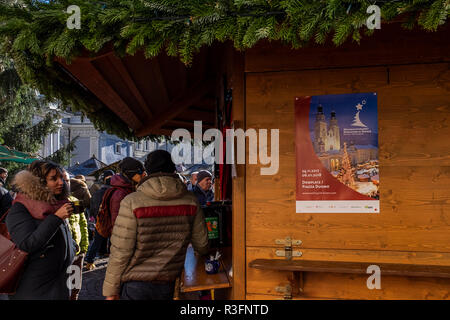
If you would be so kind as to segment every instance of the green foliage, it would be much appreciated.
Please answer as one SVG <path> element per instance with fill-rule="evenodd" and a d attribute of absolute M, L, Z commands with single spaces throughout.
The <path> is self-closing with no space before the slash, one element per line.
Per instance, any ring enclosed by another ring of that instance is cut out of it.
<path fill-rule="evenodd" d="M 39 97 L 36 91 L 22 82 L 11 60 L 7 55 L 0 55 L 0 142 L 18 151 L 29 152 L 33 153 L 37 151 L 42 143 L 42 139 L 56 128 L 54 124 L 57 115 L 54 111 L 48 110 L 46 106 Z M 33 115 L 42 114 L 42 121 L 36 124 L 33 123 Z"/>
<path fill-rule="evenodd" d="M 0 142 L 15 150 L 33 154 L 37 152 L 42 144 L 43 138 L 56 129 L 54 121 L 57 117 L 57 113 L 47 108 L 47 106 L 37 94 L 36 90 L 27 85 L 22 82 L 12 61 L 7 55 L 0 53 Z M 4 161 L 1 165 L 9 170 L 9 176 L 13 176 L 16 171 L 24 169 L 26 165 L 19 163 Z M 38 114 L 42 116 L 42 120 L 37 123 L 33 123 L 33 117 Z"/>
<path fill-rule="evenodd" d="M 177 56 L 187 65 L 191 64 L 194 55 L 203 46 L 209 46 L 215 41 L 231 41 L 237 49 L 244 50 L 253 46 L 262 39 L 279 40 L 296 48 L 315 42 L 321 45 L 331 39 L 335 45 L 340 45 L 349 40 L 359 42 L 363 36 L 370 36 L 374 32 L 364 27 L 367 16 L 366 9 L 374 1 L 364 0 L 154 0 L 53 0 L 49 1 L 23 0 L 23 5 L 19 5 L 16 1 L 0 0 L 0 42 L 15 61 L 17 71 L 24 83 L 46 95 L 50 99 L 59 99 L 63 105 L 84 113 L 94 124 L 97 130 L 111 132 L 122 138 L 134 139 L 133 132 L 112 112 L 105 113 L 102 103 L 93 95 L 74 84 L 74 80 L 54 62 L 54 57 L 60 57 L 69 62 L 83 50 L 87 50 L 95 54 L 107 44 L 112 44 L 118 55 L 133 54 L 142 49 L 148 59 L 164 52 L 171 56 Z M 401 16 L 405 27 L 411 29 L 417 25 L 426 30 L 434 31 L 447 20 L 450 8 L 450 0 L 400 0 L 376 2 L 381 8 L 383 22 L 388 22 Z M 69 5 L 78 5 L 81 10 L 81 30 L 68 30 L 66 24 L 69 14 L 65 11 Z"/>

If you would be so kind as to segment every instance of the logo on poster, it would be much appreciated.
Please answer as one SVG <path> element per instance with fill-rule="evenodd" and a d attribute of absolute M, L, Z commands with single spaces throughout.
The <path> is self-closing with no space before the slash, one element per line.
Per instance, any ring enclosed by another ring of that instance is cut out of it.
<path fill-rule="evenodd" d="M 366 104 L 366 100 L 362 100 L 362 102 L 357 104 L 355 107 L 356 108 L 356 112 L 353 121 L 350 126 L 356 128 L 344 128 L 343 131 L 344 135 L 361 135 L 368 134 L 372 133 L 371 129 L 361 121 L 360 116 L 361 111 L 363 111 L 363 108 Z"/>
<path fill-rule="evenodd" d="M 361 103 L 358 103 L 356 106 L 357 113 L 356 111 L 356 113 L 352 124 L 350 125 L 353 126 L 358 127 L 362 127 L 367 128 L 367 126 L 363 123 L 361 121 L 359 115 L 362 109 L 363 109 L 363 105 L 367 104 L 366 103 L 366 100 L 363 100 L 361 105 Z"/>

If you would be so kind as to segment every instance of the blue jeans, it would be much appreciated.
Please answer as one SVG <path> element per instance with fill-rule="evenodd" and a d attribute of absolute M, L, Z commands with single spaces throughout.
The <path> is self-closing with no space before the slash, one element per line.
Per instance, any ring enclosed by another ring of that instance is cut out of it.
<path fill-rule="evenodd" d="M 121 291 L 121 299 L 124 300 L 172 300 L 174 295 L 175 282 L 161 283 L 155 283 L 139 281 L 132 281 L 123 283 Z"/>
<path fill-rule="evenodd" d="M 100 235 L 97 230 L 95 230 L 94 235 L 93 241 L 89 247 L 88 251 L 84 260 L 88 263 L 93 263 L 103 244 L 106 243 L 108 239 Z"/>

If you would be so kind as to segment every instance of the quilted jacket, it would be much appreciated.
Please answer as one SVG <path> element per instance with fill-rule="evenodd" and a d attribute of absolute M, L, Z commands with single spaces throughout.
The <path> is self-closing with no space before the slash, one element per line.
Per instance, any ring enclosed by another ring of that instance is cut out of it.
<path fill-rule="evenodd" d="M 206 254 L 208 250 L 208 239 L 204 216 L 198 201 L 193 193 L 187 191 L 186 187 L 177 175 L 160 173 L 146 177 L 135 192 L 125 197 L 120 204 L 120 210 L 112 230 L 110 256 L 103 288 L 103 296 L 119 295 L 121 283 L 132 281 L 173 281 L 180 275 L 183 268 L 187 247 L 191 243 L 196 251 L 201 254 Z"/>
<path fill-rule="evenodd" d="M 89 245 L 89 235 L 87 226 L 87 222 L 84 211 L 80 214 L 72 214 L 68 220 L 71 233 L 74 240 L 78 246 L 78 250 L 75 254 L 86 253 Z M 75 197 L 69 196 L 69 201 L 74 201 L 79 200 Z"/>

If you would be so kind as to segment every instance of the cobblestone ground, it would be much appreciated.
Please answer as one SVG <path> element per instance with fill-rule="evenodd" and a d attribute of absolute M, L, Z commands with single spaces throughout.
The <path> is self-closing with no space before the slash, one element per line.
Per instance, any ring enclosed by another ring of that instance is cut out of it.
<path fill-rule="evenodd" d="M 108 262 L 108 257 L 103 259 L 97 259 L 95 262 L 96 268 L 90 271 L 83 269 L 82 287 L 79 294 L 79 300 L 104 300 L 105 298 L 102 294 L 102 288 Z"/>
<path fill-rule="evenodd" d="M 98 259 L 95 261 L 96 269 L 89 271 L 83 269 L 82 287 L 79 294 L 79 300 L 104 300 L 105 298 L 102 294 L 102 288 L 108 262 L 108 257 L 103 259 Z M 199 300 L 199 293 L 197 292 L 190 293 L 180 294 L 179 298 L 183 300 Z"/>
<path fill-rule="evenodd" d="M 95 262 L 96 268 L 90 271 L 83 269 L 82 287 L 79 294 L 78 300 L 104 300 L 105 298 L 102 293 L 103 282 L 105 277 L 108 262 L 108 258 L 101 259 L 97 259 Z M 190 293 L 179 294 L 179 299 L 184 300 L 200 300 L 200 292 L 188 292 Z M 1 301 L 1 295 L 0 298 Z"/>

